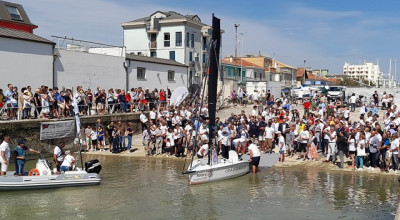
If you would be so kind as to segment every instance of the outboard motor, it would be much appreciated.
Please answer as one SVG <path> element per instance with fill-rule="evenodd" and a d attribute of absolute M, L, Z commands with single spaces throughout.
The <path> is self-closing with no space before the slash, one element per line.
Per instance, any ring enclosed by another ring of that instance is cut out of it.
<path fill-rule="evenodd" d="M 92 160 L 85 162 L 85 171 L 88 173 L 95 173 L 99 174 L 102 168 L 101 164 L 100 164 L 99 160 L 95 159 L 93 160 Z"/>

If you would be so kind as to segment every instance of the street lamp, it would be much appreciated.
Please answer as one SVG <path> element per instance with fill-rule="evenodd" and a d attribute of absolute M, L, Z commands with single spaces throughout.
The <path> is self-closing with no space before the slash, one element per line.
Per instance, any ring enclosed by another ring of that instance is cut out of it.
<path fill-rule="evenodd" d="M 241 25 L 239 24 L 234 24 L 235 30 L 235 60 L 234 58 L 235 66 L 235 81 L 237 84 L 237 66 L 235 61 L 237 58 L 237 28 Z"/>

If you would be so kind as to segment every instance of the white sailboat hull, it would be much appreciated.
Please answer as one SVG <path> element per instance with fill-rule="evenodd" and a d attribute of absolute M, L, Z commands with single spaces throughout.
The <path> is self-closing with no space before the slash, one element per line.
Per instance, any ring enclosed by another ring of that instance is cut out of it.
<path fill-rule="evenodd" d="M 220 159 L 217 163 L 210 165 L 207 164 L 208 160 L 204 159 L 191 162 L 193 163 L 188 167 L 189 180 L 189 184 L 198 184 L 216 181 L 238 177 L 248 173 L 250 165 L 249 161 L 240 161 L 238 160 L 236 152 L 230 151 L 229 153 L 230 159 Z"/>

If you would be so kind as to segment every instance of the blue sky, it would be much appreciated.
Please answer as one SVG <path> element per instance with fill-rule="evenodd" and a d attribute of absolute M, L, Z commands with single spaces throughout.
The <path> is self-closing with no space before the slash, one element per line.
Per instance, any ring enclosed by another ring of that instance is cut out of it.
<path fill-rule="evenodd" d="M 306 59 L 306 65 L 315 69 L 326 68 L 332 73 L 341 73 L 344 62 L 358 64 L 366 61 L 375 63 L 379 60 L 381 70 L 388 74 L 389 66 L 389 59 L 392 58 L 392 73 L 394 74 L 394 60 L 398 59 L 400 28 L 400 1 L 344 0 L 275 1 L 259 0 L 248 1 L 206 0 L 201 1 L 167 0 L 148 1 L 128 0 L 34 0 L 8 0 L 22 4 L 33 22 L 40 27 L 34 33 L 50 39 L 52 35 L 64 36 L 116 45 L 122 45 L 122 30 L 120 23 L 146 16 L 157 10 L 173 10 L 183 14 L 198 14 L 204 23 L 210 23 L 212 13 L 221 18 L 222 27 L 225 31 L 223 38 L 223 56 L 234 55 L 234 24 L 239 23 L 238 33 L 243 33 L 243 39 L 239 34 L 239 51 L 241 55 L 252 54 L 256 55 L 260 53 L 296 67 L 301 66 Z"/>

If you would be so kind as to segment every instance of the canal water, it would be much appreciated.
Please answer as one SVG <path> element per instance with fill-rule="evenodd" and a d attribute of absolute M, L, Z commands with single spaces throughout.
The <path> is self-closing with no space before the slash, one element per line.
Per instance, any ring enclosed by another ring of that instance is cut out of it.
<path fill-rule="evenodd" d="M 393 219 L 396 212 L 399 195 L 399 184 L 395 177 L 372 175 L 367 174 L 329 171 L 322 171 L 311 169 L 284 169 L 264 168 L 257 175 L 249 174 L 238 178 L 207 184 L 192 186 L 188 184 L 187 178 L 181 175 L 183 161 L 160 159 L 141 159 L 125 157 L 99 156 L 103 169 L 101 173 L 102 183 L 98 186 L 63 188 L 58 189 L 0 192 L 0 219 L 297 219 Z M 33 167 L 32 161 L 26 169 Z M 86 160 L 94 158 L 89 156 Z"/>

